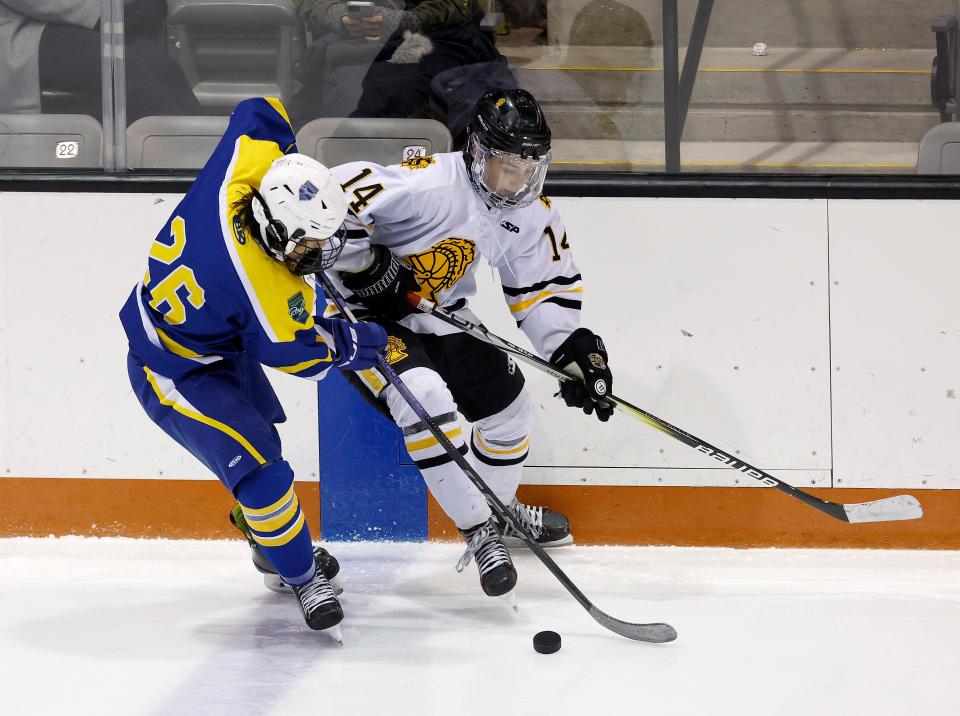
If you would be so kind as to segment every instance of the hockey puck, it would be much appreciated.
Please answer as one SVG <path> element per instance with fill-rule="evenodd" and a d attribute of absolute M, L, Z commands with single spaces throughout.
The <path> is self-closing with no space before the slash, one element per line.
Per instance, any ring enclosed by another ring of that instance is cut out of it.
<path fill-rule="evenodd" d="M 535 651 L 542 654 L 547 654 L 554 653 L 560 650 L 561 646 L 561 638 L 558 633 L 551 631 L 540 631 L 533 638 L 533 646 Z"/>

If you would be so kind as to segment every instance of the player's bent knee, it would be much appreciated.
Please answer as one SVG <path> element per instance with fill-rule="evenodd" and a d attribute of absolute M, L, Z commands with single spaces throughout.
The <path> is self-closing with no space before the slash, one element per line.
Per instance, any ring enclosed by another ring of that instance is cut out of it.
<path fill-rule="evenodd" d="M 534 402 L 528 391 L 524 388 L 514 401 L 504 409 L 488 417 L 477 420 L 474 424 L 475 428 L 483 436 L 493 440 L 508 440 L 528 436 L 532 428 L 534 419 Z"/>
<path fill-rule="evenodd" d="M 403 373 L 401 379 L 429 415 L 436 417 L 456 413 L 457 408 L 453 398 L 445 382 L 437 372 L 429 368 L 417 367 Z M 381 393 L 381 398 L 385 401 L 396 424 L 402 428 L 418 423 L 420 419 L 395 387 L 391 386 Z"/>
<path fill-rule="evenodd" d="M 454 400 L 445 382 L 434 370 L 426 368 L 415 368 L 403 373 L 403 381 L 431 417 L 433 422 L 458 452 L 466 455 L 467 449 Z M 405 446 L 410 456 L 421 471 L 433 468 L 439 468 L 451 462 L 451 458 L 444 447 L 431 430 L 430 426 L 422 421 L 394 387 L 384 391 L 384 397 L 397 424 L 403 428 Z"/>
<path fill-rule="evenodd" d="M 475 422 L 471 440 L 471 448 L 475 458 L 486 465 L 497 467 L 508 467 L 522 464 L 528 455 L 530 440 L 529 435 L 533 418 L 533 401 L 525 389 L 512 403 L 503 410 L 493 415 Z"/>

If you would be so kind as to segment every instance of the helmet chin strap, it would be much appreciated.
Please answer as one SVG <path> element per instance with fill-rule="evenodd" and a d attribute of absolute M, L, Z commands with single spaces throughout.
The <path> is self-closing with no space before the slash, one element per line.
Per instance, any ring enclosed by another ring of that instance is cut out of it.
<path fill-rule="evenodd" d="M 287 244 L 286 227 L 280 222 L 274 219 L 263 197 L 257 190 L 253 189 L 251 204 L 252 213 L 259 227 L 260 243 L 276 260 L 284 261 L 284 248 Z"/>
<path fill-rule="evenodd" d="M 254 188 L 251 199 L 251 208 L 253 216 L 260 229 L 258 242 L 270 256 L 281 262 L 293 273 L 301 276 L 330 268 L 342 249 L 345 232 L 343 225 L 330 237 L 325 240 L 337 246 L 335 253 L 331 256 L 320 247 L 306 248 L 294 259 L 293 254 L 306 234 L 301 227 L 288 236 L 287 227 L 280 221 L 274 218 L 261 194 Z"/>

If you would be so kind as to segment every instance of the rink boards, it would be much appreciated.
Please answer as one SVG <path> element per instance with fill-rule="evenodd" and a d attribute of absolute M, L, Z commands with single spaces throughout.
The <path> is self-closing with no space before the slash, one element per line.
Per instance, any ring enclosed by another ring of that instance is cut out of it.
<path fill-rule="evenodd" d="M 960 480 L 960 463 L 953 450 L 960 422 L 960 289 L 955 278 L 960 246 L 953 230 L 960 205 L 951 201 L 557 198 L 585 284 L 583 323 L 605 337 L 618 395 L 799 487 L 868 489 L 860 500 L 908 487 L 929 507 L 924 522 L 901 526 L 911 536 L 903 546 L 960 546 L 952 511 Z M 149 242 L 179 197 L 168 195 L 28 194 L 0 194 L 0 494 L 0 533 L 80 531 L 84 524 L 120 522 L 114 533 L 148 533 L 159 522 L 187 536 L 207 536 L 200 526 L 230 503 L 200 465 L 165 438 L 141 413 L 124 375 L 125 341 L 115 314 L 142 271 Z M 821 517 L 767 490 L 742 490 L 749 479 L 622 415 L 605 426 L 561 405 L 552 379 L 524 370 L 540 408 L 525 479 L 534 493 L 597 516 L 583 527 L 590 541 L 714 543 L 725 519 L 756 524 L 763 544 L 761 522 L 778 514 L 769 542 L 822 528 Z M 280 432 L 304 491 L 320 492 L 324 536 L 415 538 L 441 535 L 444 528 L 392 426 L 374 419 L 338 379 L 319 387 L 272 372 L 289 419 Z M 526 346 L 501 298 L 496 277 L 484 264 L 477 271 L 480 294 L 473 307 L 491 330 Z M 647 508 L 648 516 L 635 531 L 604 531 L 604 514 Z M 65 515 L 85 499 L 103 506 L 100 513 Z M 658 533 L 650 507 L 674 516 Z M 46 493 L 52 513 L 40 519 L 35 501 Z M 173 503 L 180 513 L 158 515 Z"/>

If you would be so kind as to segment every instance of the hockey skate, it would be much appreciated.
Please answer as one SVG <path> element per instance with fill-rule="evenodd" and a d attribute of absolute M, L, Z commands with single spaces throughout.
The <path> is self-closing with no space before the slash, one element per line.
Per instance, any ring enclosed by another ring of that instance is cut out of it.
<path fill-rule="evenodd" d="M 572 544 L 573 540 L 570 530 L 569 521 L 565 515 L 545 507 L 524 504 L 515 497 L 507 507 L 516 519 L 535 541 L 543 547 L 557 547 Z M 509 523 L 503 525 L 494 513 L 494 519 L 503 538 L 503 543 L 510 548 L 527 546 L 522 538 Z"/>
<path fill-rule="evenodd" d="M 251 551 L 251 556 L 254 566 L 263 576 L 265 586 L 272 591 L 280 593 L 292 594 L 293 590 L 282 579 L 265 556 L 253 538 L 243 514 L 241 507 L 237 503 L 230 513 L 230 522 L 244 534 Z M 342 585 L 337 577 L 340 568 L 337 560 L 326 550 L 319 546 L 313 546 L 314 558 L 317 568 L 327 578 L 334 590 L 335 595 L 340 595 L 343 591 Z"/>
<path fill-rule="evenodd" d="M 292 586 L 292 590 L 297 599 L 301 611 L 308 626 L 315 630 L 330 630 L 329 634 L 337 641 L 342 644 L 342 636 L 338 624 L 343 620 L 343 611 L 334 593 L 333 587 L 320 570 L 317 570 L 313 578 L 304 584 Z"/>
<path fill-rule="evenodd" d="M 479 571 L 481 586 L 487 596 L 504 597 L 516 611 L 517 607 L 512 593 L 517 581 L 517 572 L 497 530 L 494 519 L 492 517 L 485 522 L 461 532 L 467 544 L 467 549 L 457 564 L 457 571 L 462 572 L 469 564 L 471 559 L 475 559 Z"/>

